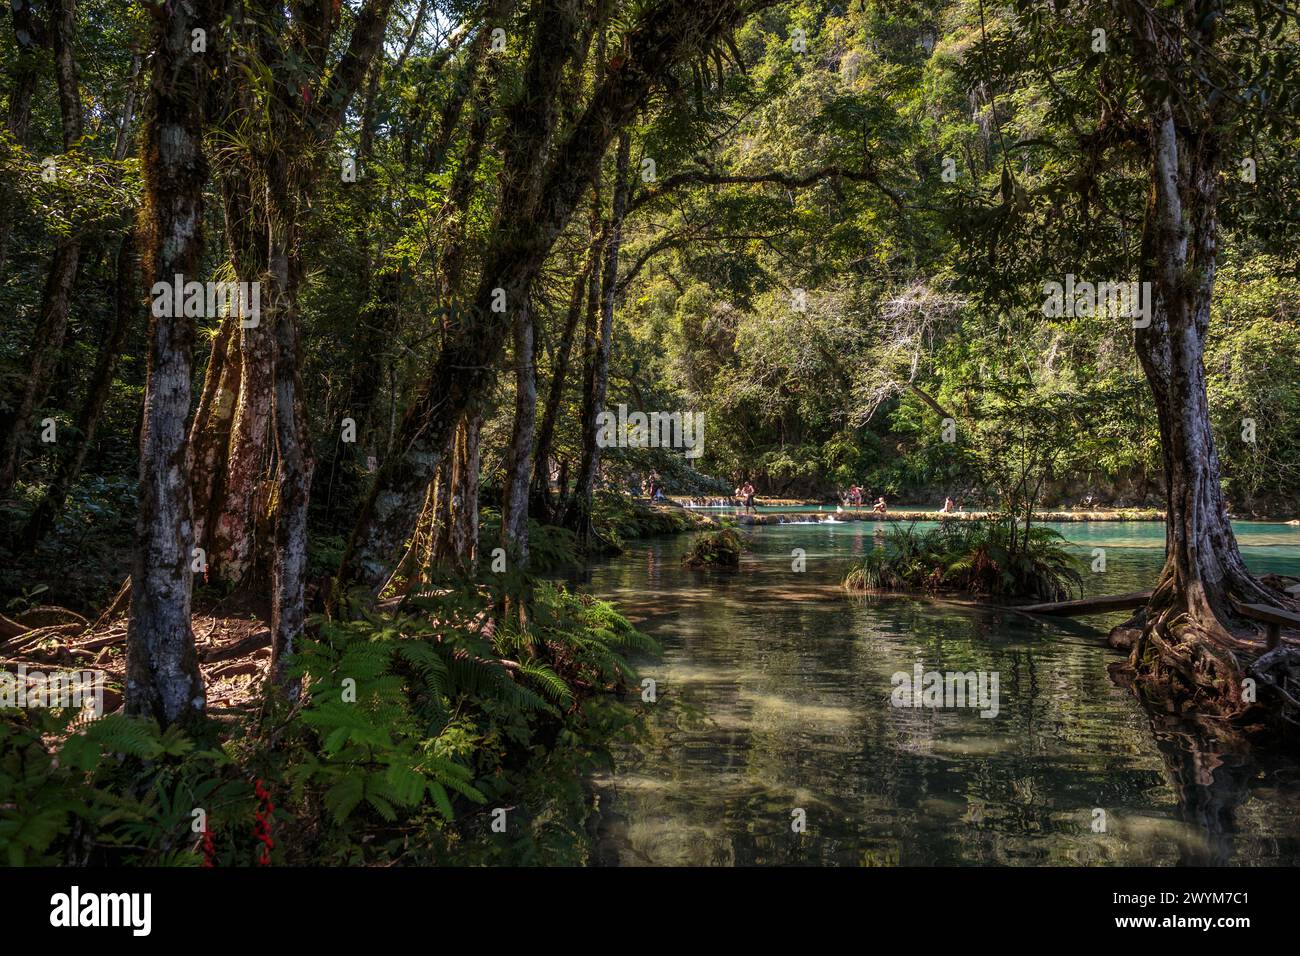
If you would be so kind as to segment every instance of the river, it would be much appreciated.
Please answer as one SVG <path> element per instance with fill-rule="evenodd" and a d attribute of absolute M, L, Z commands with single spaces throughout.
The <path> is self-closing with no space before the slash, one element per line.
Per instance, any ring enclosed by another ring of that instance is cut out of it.
<path fill-rule="evenodd" d="M 1106 665 L 1123 658 L 1085 628 L 935 601 L 849 596 L 836 586 L 854 558 L 875 545 L 873 523 L 769 525 L 746 530 L 751 549 L 738 572 L 692 571 L 680 567 L 687 535 L 636 542 L 623 555 L 593 567 L 584 587 L 616 604 L 664 647 L 661 659 L 637 663 L 656 688 L 638 739 L 619 745 L 616 770 L 593 780 L 597 801 L 595 862 L 606 865 L 1169 865 L 1178 864 L 1293 865 L 1300 862 L 1300 762 L 1274 754 L 1225 752 L 1149 715 L 1130 690 L 1111 681 Z M 1085 574 L 1087 594 L 1118 593 L 1150 586 L 1163 560 L 1163 526 L 1156 522 L 1057 524 L 1088 567 L 1104 548 L 1105 571 Z M 986 718 L 974 707 L 893 707 L 894 674 L 912 674 L 918 662 L 924 671 L 973 672 L 998 677 L 998 715 Z M 1235 529 L 1252 570 L 1300 574 L 1300 527 L 1242 522 Z M 1123 618 L 1112 614 L 1084 620 L 1100 627 Z"/>

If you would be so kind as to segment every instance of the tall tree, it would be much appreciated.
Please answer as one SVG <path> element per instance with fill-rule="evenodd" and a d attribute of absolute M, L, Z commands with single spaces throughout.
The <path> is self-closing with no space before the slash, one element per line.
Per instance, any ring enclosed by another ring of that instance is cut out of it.
<path fill-rule="evenodd" d="M 190 407 L 194 328 L 184 315 L 151 315 L 148 338 L 148 374 L 141 445 L 136 548 L 133 562 L 131 615 L 128 623 L 125 704 L 128 713 L 151 715 L 164 725 L 192 720 L 207 708 L 191 624 L 193 529 L 187 420 Z M 194 0 L 149 8 L 154 20 L 152 65 L 142 155 L 145 189 L 144 234 L 145 272 L 151 282 L 170 284 L 175 276 L 198 276 L 204 241 L 204 191 L 209 173 L 203 142 L 205 122 L 203 112 L 210 69 L 203 53 L 196 50 L 194 30 L 213 31 L 219 23 L 218 0 Z"/>
<path fill-rule="evenodd" d="M 1220 188 L 1233 137 L 1249 104 L 1248 91 L 1225 62 L 1224 21 L 1229 4 L 1210 0 L 1186 0 L 1155 8 L 1135 0 L 1124 0 L 1118 5 L 1133 33 L 1134 57 L 1143 75 L 1140 87 L 1150 162 L 1150 187 L 1143 226 L 1141 276 L 1153 289 L 1154 307 L 1149 326 L 1136 331 L 1137 350 L 1156 405 L 1167 481 L 1167 561 L 1149 605 L 1142 614 L 1143 632 L 1133 651 L 1133 661 L 1151 677 L 1175 681 L 1191 693 L 1208 697 L 1228 712 L 1242 712 L 1250 701 L 1243 699 L 1244 661 L 1255 657 L 1263 646 L 1234 635 L 1244 624 L 1235 612 L 1234 601 L 1280 606 L 1295 605 L 1250 574 L 1239 552 L 1221 487 L 1219 457 L 1210 419 L 1204 358 L 1218 265 Z"/>
<path fill-rule="evenodd" d="M 36 91 L 40 73 L 40 51 L 47 43 L 47 33 L 44 22 L 37 16 L 35 0 L 11 0 L 11 16 L 17 50 L 9 69 L 10 85 L 6 124 L 10 135 L 18 146 L 28 146 L 33 97 Z M 9 241 L 13 226 L 13 200 L 7 183 L 0 195 L 0 279 L 4 275 L 7 259 Z"/>
<path fill-rule="evenodd" d="M 104 410 L 127 338 L 138 318 L 141 300 L 138 278 L 139 274 L 135 235 L 131 231 L 122 238 L 117 252 L 114 285 L 115 312 L 107 336 L 101 345 L 95 367 L 77 418 L 72 448 L 60 458 L 54 477 L 33 511 L 21 535 L 24 546 L 31 548 L 49 531 L 77 480 L 96 435 L 101 415 Z"/>
<path fill-rule="evenodd" d="M 565 523 L 576 531 L 580 544 L 587 546 L 592 538 L 591 515 L 593 493 L 600 460 L 597 423 L 606 403 L 622 229 L 631 187 L 628 172 L 630 157 L 630 135 L 625 131 L 619 136 L 612 207 L 602 243 L 603 261 L 598 283 L 593 275 L 592 291 L 600 296 L 589 311 L 589 324 L 586 339 L 586 362 L 582 416 L 582 451 L 574 492 L 569 501 Z"/>

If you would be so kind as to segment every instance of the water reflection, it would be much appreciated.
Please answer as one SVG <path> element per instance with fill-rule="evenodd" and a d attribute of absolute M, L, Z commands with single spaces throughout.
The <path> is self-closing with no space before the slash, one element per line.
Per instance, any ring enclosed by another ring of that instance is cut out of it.
<path fill-rule="evenodd" d="M 929 601 L 848 598 L 835 586 L 850 557 L 874 546 L 871 526 L 840 525 L 756 528 L 742 572 L 730 575 L 681 569 L 682 538 L 655 539 L 592 571 L 588 587 L 615 600 L 664 645 L 665 657 L 642 670 L 656 680 L 661 701 L 646 722 L 642 739 L 624 748 L 615 773 L 598 779 L 597 863 L 631 865 L 839 864 L 844 865 L 1293 863 L 1300 859 L 1300 806 L 1294 765 L 1260 766 L 1258 756 L 1187 737 L 1187 731 L 1153 723 L 1128 690 L 1109 679 L 1105 665 L 1119 658 L 1085 627 L 1076 634 L 1017 615 Z M 990 721 L 971 709 L 891 708 L 892 676 L 919 663 L 939 671 L 996 672 L 1000 679 L 1000 713 Z M 1102 526 L 1072 526 L 1065 533 L 1086 529 L 1084 548 L 1107 546 L 1109 573 L 1089 591 L 1124 591 L 1159 570 L 1159 549 L 1111 544 Z M 1300 532 L 1268 545 L 1268 570 L 1300 570 Z M 807 572 L 791 572 L 793 548 L 805 549 Z M 807 833 L 791 832 L 792 811 L 806 812 Z M 1134 529 L 1113 525 L 1117 541 L 1131 541 Z M 1093 831 L 1098 809 L 1105 811 L 1105 832 Z"/>

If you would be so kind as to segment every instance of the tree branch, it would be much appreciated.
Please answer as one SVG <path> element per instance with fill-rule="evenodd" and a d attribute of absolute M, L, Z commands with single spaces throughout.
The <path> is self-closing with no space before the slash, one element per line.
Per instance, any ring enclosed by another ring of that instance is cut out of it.
<path fill-rule="evenodd" d="M 313 120 L 324 141 L 331 138 L 342 120 L 347 108 L 365 73 L 382 42 L 390 11 L 392 0 L 368 0 L 359 12 L 347 47 L 335 69 L 331 73 L 320 96 L 316 99 Z"/>
<path fill-rule="evenodd" d="M 874 162 L 868 159 L 868 168 L 864 170 L 845 169 L 837 164 L 828 165 L 800 175 L 792 175 L 775 171 L 757 174 L 731 174 L 717 173 L 707 170 L 696 170 L 675 174 L 656 186 L 646 190 L 633 199 L 629 206 L 629 212 L 670 192 L 687 186 L 700 184 L 719 185 L 771 183 L 794 189 L 807 188 L 826 179 L 845 180 L 870 183 L 889 198 L 898 209 L 904 209 L 902 197 L 897 191 L 884 184 L 874 166 Z"/>

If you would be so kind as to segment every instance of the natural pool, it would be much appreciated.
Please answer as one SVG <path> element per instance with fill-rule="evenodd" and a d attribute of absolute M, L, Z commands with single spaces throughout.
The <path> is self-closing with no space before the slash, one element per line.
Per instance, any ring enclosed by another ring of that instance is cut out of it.
<path fill-rule="evenodd" d="M 687 535 L 645 541 L 592 570 L 587 588 L 616 603 L 664 646 L 663 659 L 642 664 L 642 676 L 655 679 L 658 695 L 641 739 L 622 748 L 616 772 L 598 777 L 597 862 L 608 864 L 1072 865 L 1293 864 L 1300 862 L 1300 760 L 1261 752 L 1225 753 L 1152 719 L 1129 690 L 1112 683 L 1105 666 L 1123 656 L 1106 648 L 1098 635 L 1013 614 L 921 600 L 850 597 L 836 586 L 852 559 L 874 546 L 877 524 L 761 526 L 746 530 L 752 549 L 738 573 L 688 571 L 679 566 Z M 1118 593 L 1151 585 L 1163 559 L 1163 526 L 1157 522 L 1057 524 L 1089 566 L 1096 547 L 1106 551 L 1106 572 L 1086 575 L 1087 594 Z M 891 707 L 892 676 L 919 663 L 927 670 L 997 673 L 1000 711 L 988 720 L 974 710 Z M 1300 574 L 1300 527 L 1244 522 L 1235 526 L 1247 561 L 1255 571 Z M 793 549 L 804 550 L 806 571 L 792 572 Z M 791 831 L 796 809 L 806 816 L 806 833 Z M 1085 619 L 1103 626 L 1123 616 Z"/>

